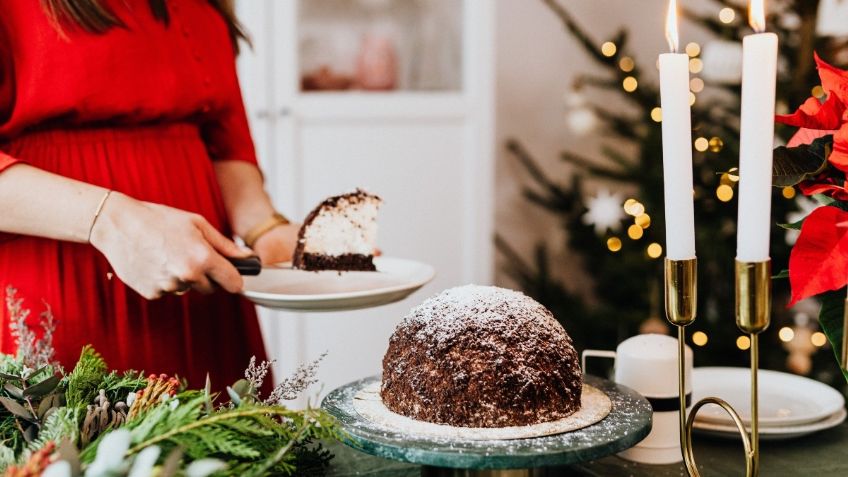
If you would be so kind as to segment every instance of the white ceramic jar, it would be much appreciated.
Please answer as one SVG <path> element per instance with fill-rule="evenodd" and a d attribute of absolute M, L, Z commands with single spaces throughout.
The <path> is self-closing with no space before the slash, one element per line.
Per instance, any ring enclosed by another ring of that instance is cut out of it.
<path fill-rule="evenodd" d="M 609 357 L 615 359 L 615 381 L 633 389 L 648 399 L 654 409 L 652 430 L 649 435 L 635 446 L 619 454 L 620 457 L 636 462 L 652 464 L 669 464 L 683 461 L 680 446 L 679 423 L 678 362 L 678 339 L 666 335 L 652 334 L 644 334 L 632 337 L 620 343 L 615 352 L 590 350 L 583 351 L 584 361 L 586 357 Z M 691 381 L 693 353 L 687 345 L 685 349 L 686 359 L 686 380 L 687 408 L 691 406 Z"/>

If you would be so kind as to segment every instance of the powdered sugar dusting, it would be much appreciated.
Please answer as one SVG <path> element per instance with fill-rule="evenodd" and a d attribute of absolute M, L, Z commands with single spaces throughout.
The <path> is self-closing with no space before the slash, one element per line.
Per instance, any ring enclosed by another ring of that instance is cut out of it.
<path fill-rule="evenodd" d="M 582 380 L 577 353 L 564 329 L 541 304 L 519 292 L 491 286 L 468 285 L 449 289 L 428 299 L 406 316 L 393 335 L 383 362 L 384 381 L 381 394 L 387 407 L 394 412 L 418 420 L 464 427 L 501 427 L 529 425 L 565 418 L 579 408 Z"/>

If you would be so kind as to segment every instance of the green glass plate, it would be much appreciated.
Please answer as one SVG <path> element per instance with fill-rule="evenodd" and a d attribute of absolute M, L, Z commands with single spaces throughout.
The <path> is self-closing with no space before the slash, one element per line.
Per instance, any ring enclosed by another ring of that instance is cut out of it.
<path fill-rule="evenodd" d="M 342 442 L 360 451 L 380 457 L 429 466 L 468 469 L 519 469 L 573 464 L 597 459 L 632 447 L 649 434 L 652 421 L 652 409 L 647 400 L 631 389 L 594 376 L 586 376 L 585 381 L 608 395 L 612 402 L 612 410 L 606 418 L 591 426 L 575 431 L 557 435 L 527 439 L 492 441 L 465 441 L 416 436 L 383 427 L 359 415 L 353 405 L 353 398 L 362 388 L 380 379 L 379 377 L 370 377 L 343 386 L 330 393 L 322 402 L 322 408 L 335 417 L 347 435 Z"/>

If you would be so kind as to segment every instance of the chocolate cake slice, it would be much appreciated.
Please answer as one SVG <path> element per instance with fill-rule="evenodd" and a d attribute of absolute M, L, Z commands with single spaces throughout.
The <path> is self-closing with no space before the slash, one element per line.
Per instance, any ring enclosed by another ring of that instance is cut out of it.
<path fill-rule="evenodd" d="M 447 290 L 416 307 L 403 319 L 390 339 L 388 350 L 384 356 L 381 395 L 383 402 L 389 410 L 416 420 L 461 427 L 490 428 L 531 425 L 563 419 L 580 409 L 583 381 L 578 355 L 568 334 L 544 306 L 522 293 L 497 287 L 468 285 Z"/>
<path fill-rule="evenodd" d="M 377 271 L 372 259 L 376 244 L 377 224 L 377 214 L 382 202 L 380 198 L 361 189 L 352 192 L 328 198 L 316 207 L 306 218 L 299 232 L 298 242 L 293 257 L 293 268 L 311 271 L 329 270 L 342 271 Z"/>

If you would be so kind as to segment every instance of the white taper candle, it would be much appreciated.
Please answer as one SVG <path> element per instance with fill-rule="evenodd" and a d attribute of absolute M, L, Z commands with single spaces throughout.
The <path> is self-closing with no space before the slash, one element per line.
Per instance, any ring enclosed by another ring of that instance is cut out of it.
<path fill-rule="evenodd" d="M 774 142 L 774 124 L 778 38 L 774 33 L 757 33 L 743 38 L 743 65 L 739 181 L 739 202 L 737 228 L 737 259 L 741 261 L 757 262 L 769 259 L 769 244 L 771 223 L 772 161 Z M 764 29 L 764 11 L 758 14 L 752 2 L 752 25 L 757 30 Z M 764 8 L 761 1 L 758 8 Z"/>
<path fill-rule="evenodd" d="M 678 45 L 676 2 L 672 0 L 669 5 L 666 29 L 667 36 L 672 53 L 661 54 L 659 60 L 662 126 L 662 138 L 666 239 L 666 257 L 674 261 L 695 258 L 695 243 L 694 220 L 691 117 L 689 81 L 689 55 L 676 52 Z"/>

